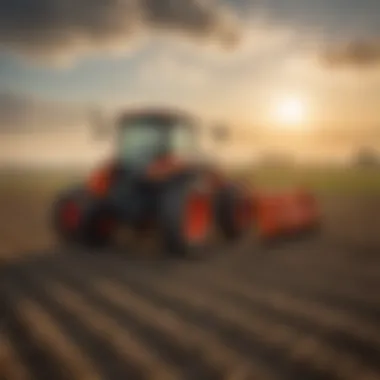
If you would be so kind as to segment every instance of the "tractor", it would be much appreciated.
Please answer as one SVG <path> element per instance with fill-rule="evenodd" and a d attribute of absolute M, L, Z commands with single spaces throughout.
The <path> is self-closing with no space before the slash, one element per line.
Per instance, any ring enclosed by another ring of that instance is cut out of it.
<path fill-rule="evenodd" d="M 116 147 L 114 157 L 106 163 L 95 169 L 83 183 L 78 186 L 64 190 L 54 201 L 52 213 L 55 233 L 62 242 L 78 244 L 86 247 L 103 248 L 112 244 L 114 232 L 123 225 L 136 232 L 154 230 L 158 235 L 165 252 L 175 255 L 193 255 L 206 251 L 216 234 L 231 241 L 236 241 L 251 230 L 255 206 L 255 200 L 244 187 L 230 180 L 202 157 L 198 150 L 199 144 L 198 138 L 200 125 L 199 119 L 181 111 L 154 108 L 128 111 L 121 114 L 116 121 Z M 226 128 L 214 128 L 213 137 L 218 140 L 225 139 L 227 135 Z"/>

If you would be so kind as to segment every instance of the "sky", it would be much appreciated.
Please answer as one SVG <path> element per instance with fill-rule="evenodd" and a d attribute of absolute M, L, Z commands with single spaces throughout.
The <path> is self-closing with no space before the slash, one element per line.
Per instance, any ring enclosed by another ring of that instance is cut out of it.
<path fill-rule="evenodd" d="M 109 143 L 95 140 L 89 127 L 91 110 L 100 108 L 109 113 L 142 104 L 180 107 L 212 120 L 223 121 L 233 128 L 235 138 L 229 147 L 231 155 L 247 157 L 255 152 L 286 151 L 303 159 L 309 157 L 344 158 L 362 145 L 380 149 L 380 3 L 376 0 L 255 0 L 5 0 L 0 1 L 0 163 L 23 162 L 91 162 L 110 150 Z"/>

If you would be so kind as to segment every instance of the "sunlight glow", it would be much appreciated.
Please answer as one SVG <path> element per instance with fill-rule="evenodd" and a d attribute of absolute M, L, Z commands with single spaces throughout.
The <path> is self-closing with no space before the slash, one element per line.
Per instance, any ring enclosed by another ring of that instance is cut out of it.
<path fill-rule="evenodd" d="M 296 127 L 305 122 L 306 116 L 306 106 L 304 102 L 300 98 L 296 97 L 288 97 L 280 99 L 275 105 L 274 108 L 275 116 L 277 123 L 282 126 L 291 127 Z"/>

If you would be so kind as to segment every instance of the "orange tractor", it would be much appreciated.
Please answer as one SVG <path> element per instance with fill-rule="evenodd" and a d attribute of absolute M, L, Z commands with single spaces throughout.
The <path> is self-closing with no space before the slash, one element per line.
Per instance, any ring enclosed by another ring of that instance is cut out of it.
<path fill-rule="evenodd" d="M 186 255 L 201 251 L 209 247 L 215 232 L 229 240 L 238 240 L 257 228 L 261 237 L 265 239 L 311 227 L 318 221 L 317 205 L 313 197 L 306 192 L 294 192 L 274 196 L 257 194 L 243 185 L 229 179 L 212 165 L 202 160 L 198 150 L 197 132 L 200 125 L 198 119 L 187 114 L 170 110 L 144 109 L 122 114 L 117 123 L 116 153 L 114 158 L 97 170 L 80 186 L 66 190 L 58 196 L 53 206 L 53 220 L 56 233 L 61 240 L 94 247 L 104 247 L 111 243 L 115 230 L 123 225 L 136 231 L 155 230 L 163 243 L 165 252 Z M 218 139 L 226 137 L 226 130 L 219 128 L 214 135 Z"/>

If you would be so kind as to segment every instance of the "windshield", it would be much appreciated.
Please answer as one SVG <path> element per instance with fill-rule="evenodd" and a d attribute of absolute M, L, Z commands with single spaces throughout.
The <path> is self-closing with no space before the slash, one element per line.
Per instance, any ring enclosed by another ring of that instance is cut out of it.
<path fill-rule="evenodd" d="M 165 146 L 165 137 L 163 131 L 159 129 L 156 125 L 136 121 L 136 122 L 129 124 L 124 128 L 120 138 L 121 151 L 120 154 L 122 159 L 125 163 L 138 164 L 144 164 L 158 156 Z"/>
<path fill-rule="evenodd" d="M 195 153 L 196 144 L 193 129 L 188 125 L 176 125 L 172 132 L 170 136 L 170 144 L 173 154 L 179 157 L 184 158 L 188 158 L 192 157 Z"/>

